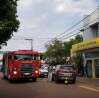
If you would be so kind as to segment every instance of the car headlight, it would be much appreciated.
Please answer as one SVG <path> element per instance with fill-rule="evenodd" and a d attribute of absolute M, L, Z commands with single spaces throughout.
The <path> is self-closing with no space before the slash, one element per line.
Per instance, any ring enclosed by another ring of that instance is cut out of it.
<path fill-rule="evenodd" d="M 13 74 L 16 75 L 17 73 L 17 71 L 13 71 Z"/>
<path fill-rule="evenodd" d="M 40 72 L 37 70 L 34 72 L 37 74 Z"/>

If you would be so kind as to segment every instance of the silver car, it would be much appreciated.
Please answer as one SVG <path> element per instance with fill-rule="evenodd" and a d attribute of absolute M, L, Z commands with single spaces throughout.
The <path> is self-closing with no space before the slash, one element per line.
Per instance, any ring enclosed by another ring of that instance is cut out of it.
<path fill-rule="evenodd" d="M 48 75 L 48 67 L 46 66 L 47 67 L 43 66 L 42 66 L 39 71 L 40 71 L 40 77 L 47 77 Z"/>

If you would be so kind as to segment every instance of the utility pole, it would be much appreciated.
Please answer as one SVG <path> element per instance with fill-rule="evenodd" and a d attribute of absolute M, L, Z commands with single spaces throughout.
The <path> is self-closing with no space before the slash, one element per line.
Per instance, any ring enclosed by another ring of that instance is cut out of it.
<path fill-rule="evenodd" d="M 27 39 L 24 39 L 30 41 L 31 45 L 31 50 L 33 50 L 33 39 L 31 38 Z"/>

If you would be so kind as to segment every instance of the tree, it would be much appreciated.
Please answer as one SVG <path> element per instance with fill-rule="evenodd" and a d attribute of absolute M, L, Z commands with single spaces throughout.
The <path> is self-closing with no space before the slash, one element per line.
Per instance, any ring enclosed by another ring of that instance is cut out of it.
<path fill-rule="evenodd" d="M 73 45 L 79 43 L 83 41 L 83 39 L 82 35 L 79 35 L 75 36 L 75 38 L 70 40 L 70 43 Z"/>
<path fill-rule="evenodd" d="M 83 74 L 83 57 L 82 53 L 78 52 L 80 53 L 76 53 L 76 54 L 73 58 L 76 65 L 78 69 L 78 73 L 82 72 L 80 73 Z M 70 43 L 73 45 L 79 43 L 83 41 L 83 39 L 82 35 L 78 35 L 74 38 L 76 39 L 71 39 Z"/>
<path fill-rule="evenodd" d="M 73 45 L 79 43 L 83 41 L 83 39 L 82 35 L 79 35 L 75 36 L 75 38 L 69 40 L 71 41 L 64 42 L 64 44 L 65 52 L 66 56 L 70 56 L 71 52 L 70 54 L 72 46 Z"/>
<path fill-rule="evenodd" d="M 49 62 L 50 60 L 57 64 L 64 63 L 66 63 L 66 61 L 65 61 L 67 57 L 70 57 L 72 45 L 75 44 L 76 44 L 82 41 L 83 39 L 81 35 L 77 35 L 74 39 L 70 39 L 70 41 L 64 42 L 63 44 L 63 42 L 56 39 L 53 41 L 52 42 L 52 43 L 46 45 L 47 50 L 45 54 L 45 57 L 49 58 Z M 79 57 L 76 58 L 79 60 Z"/>
<path fill-rule="evenodd" d="M 0 49 L 3 44 L 6 44 L 7 41 L 13 36 L 13 32 L 16 32 L 17 31 L 19 26 L 19 22 L 17 18 L 18 17 L 17 14 L 17 7 L 16 9 L 17 5 L 17 1 L 19 0 L 0 0 Z"/>
<path fill-rule="evenodd" d="M 80 72 L 81 75 L 85 74 L 83 72 L 83 57 L 82 53 L 77 53 L 73 58 L 75 62 L 78 69 L 78 75 Z"/>
<path fill-rule="evenodd" d="M 47 45 L 46 46 L 47 50 L 45 54 L 45 55 L 48 59 L 49 57 L 50 63 L 58 64 L 63 63 L 63 58 L 65 54 L 64 53 L 64 47 L 62 42 L 56 39 L 53 41 L 51 41 L 53 42 Z"/>
<path fill-rule="evenodd" d="M 67 57 L 70 56 L 70 53 L 72 45 L 69 40 L 68 42 L 64 42 L 64 46 L 65 54 Z"/>

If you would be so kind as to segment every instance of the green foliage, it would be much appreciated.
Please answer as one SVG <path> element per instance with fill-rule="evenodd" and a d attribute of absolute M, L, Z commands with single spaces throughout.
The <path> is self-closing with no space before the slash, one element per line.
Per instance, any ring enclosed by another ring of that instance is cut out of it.
<path fill-rule="evenodd" d="M 72 45 L 79 43 L 83 41 L 83 39 L 82 35 L 77 35 L 77 37 L 76 35 L 74 39 L 70 39 L 70 41 L 66 42 L 64 42 L 64 44 L 65 52 L 66 56 L 70 56 L 70 52 L 71 52 Z"/>
<path fill-rule="evenodd" d="M 13 32 L 16 32 L 17 31 L 19 26 L 19 22 L 17 18 L 17 7 L 16 9 L 17 5 L 17 0 L 0 0 L 0 46 L 5 43 L 7 42 L 5 41 L 7 41 L 13 36 Z"/>
<path fill-rule="evenodd" d="M 83 58 L 82 53 L 77 53 L 73 58 L 78 69 L 78 73 L 84 72 L 83 71 Z"/>
<path fill-rule="evenodd" d="M 73 44 L 75 44 L 81 42 L 83 40 L 81 35 L 77 35 L 75 38 L 70 40 L 70 41 L 62 43 L 62 42 L 56 39 L 53 41 L 52 42 L 52 43 L 46 45 L 47 50 L 45 54 L 45 57 L 49 59 L 49 61 L 54 63 L 57 64 L 64 63 L 66 59 L 66 57 L 69 57 L 70 56 L 70 52 Z M 77 59 L 79 59 L 78 57 Z"/>
<path fill-rule="evenodd" d="M 83 59 L 82 56 L 83 58 L 82 53 L 77 53 L 75 57 L 74 55 L 74 59 L 77 65 L 78 66 L 83 65 L 83 61 L 82 63 Z"/>
<path fill-rule="evenodd" d="M 73 58 L 76 65 L 78 69 L 78 73 L 82 71 L 83 69 L 83 58 L 82 53 L 76 53 L 76 54 Z M 73 38 L 71 41 L 72 45 L 76 44 L 83 41 L 83 39 L 81 35 L 77 35 L 74 40 Z"/>
<path fill-rule="evenodd" d="M 71 41 L 67 42 L 64 42 L 64 47 L 66 56 L 70 56 L 70 52 L 72 45 L 70 42 Z"/>
<path fill-rule="evenodd" d="M 63 58 L 65 54 L 64 55 L 64 50 L 63 43 L 60 41 L 56 39 L 53 41 L 51 42 L 53 43 L 46 45 L 47 50 L 45 54 L 46 57 L 49 58 L 51 63 L 54 62 L 52 63 L 59 64 L 63 62 L 62 56 Z"/>

